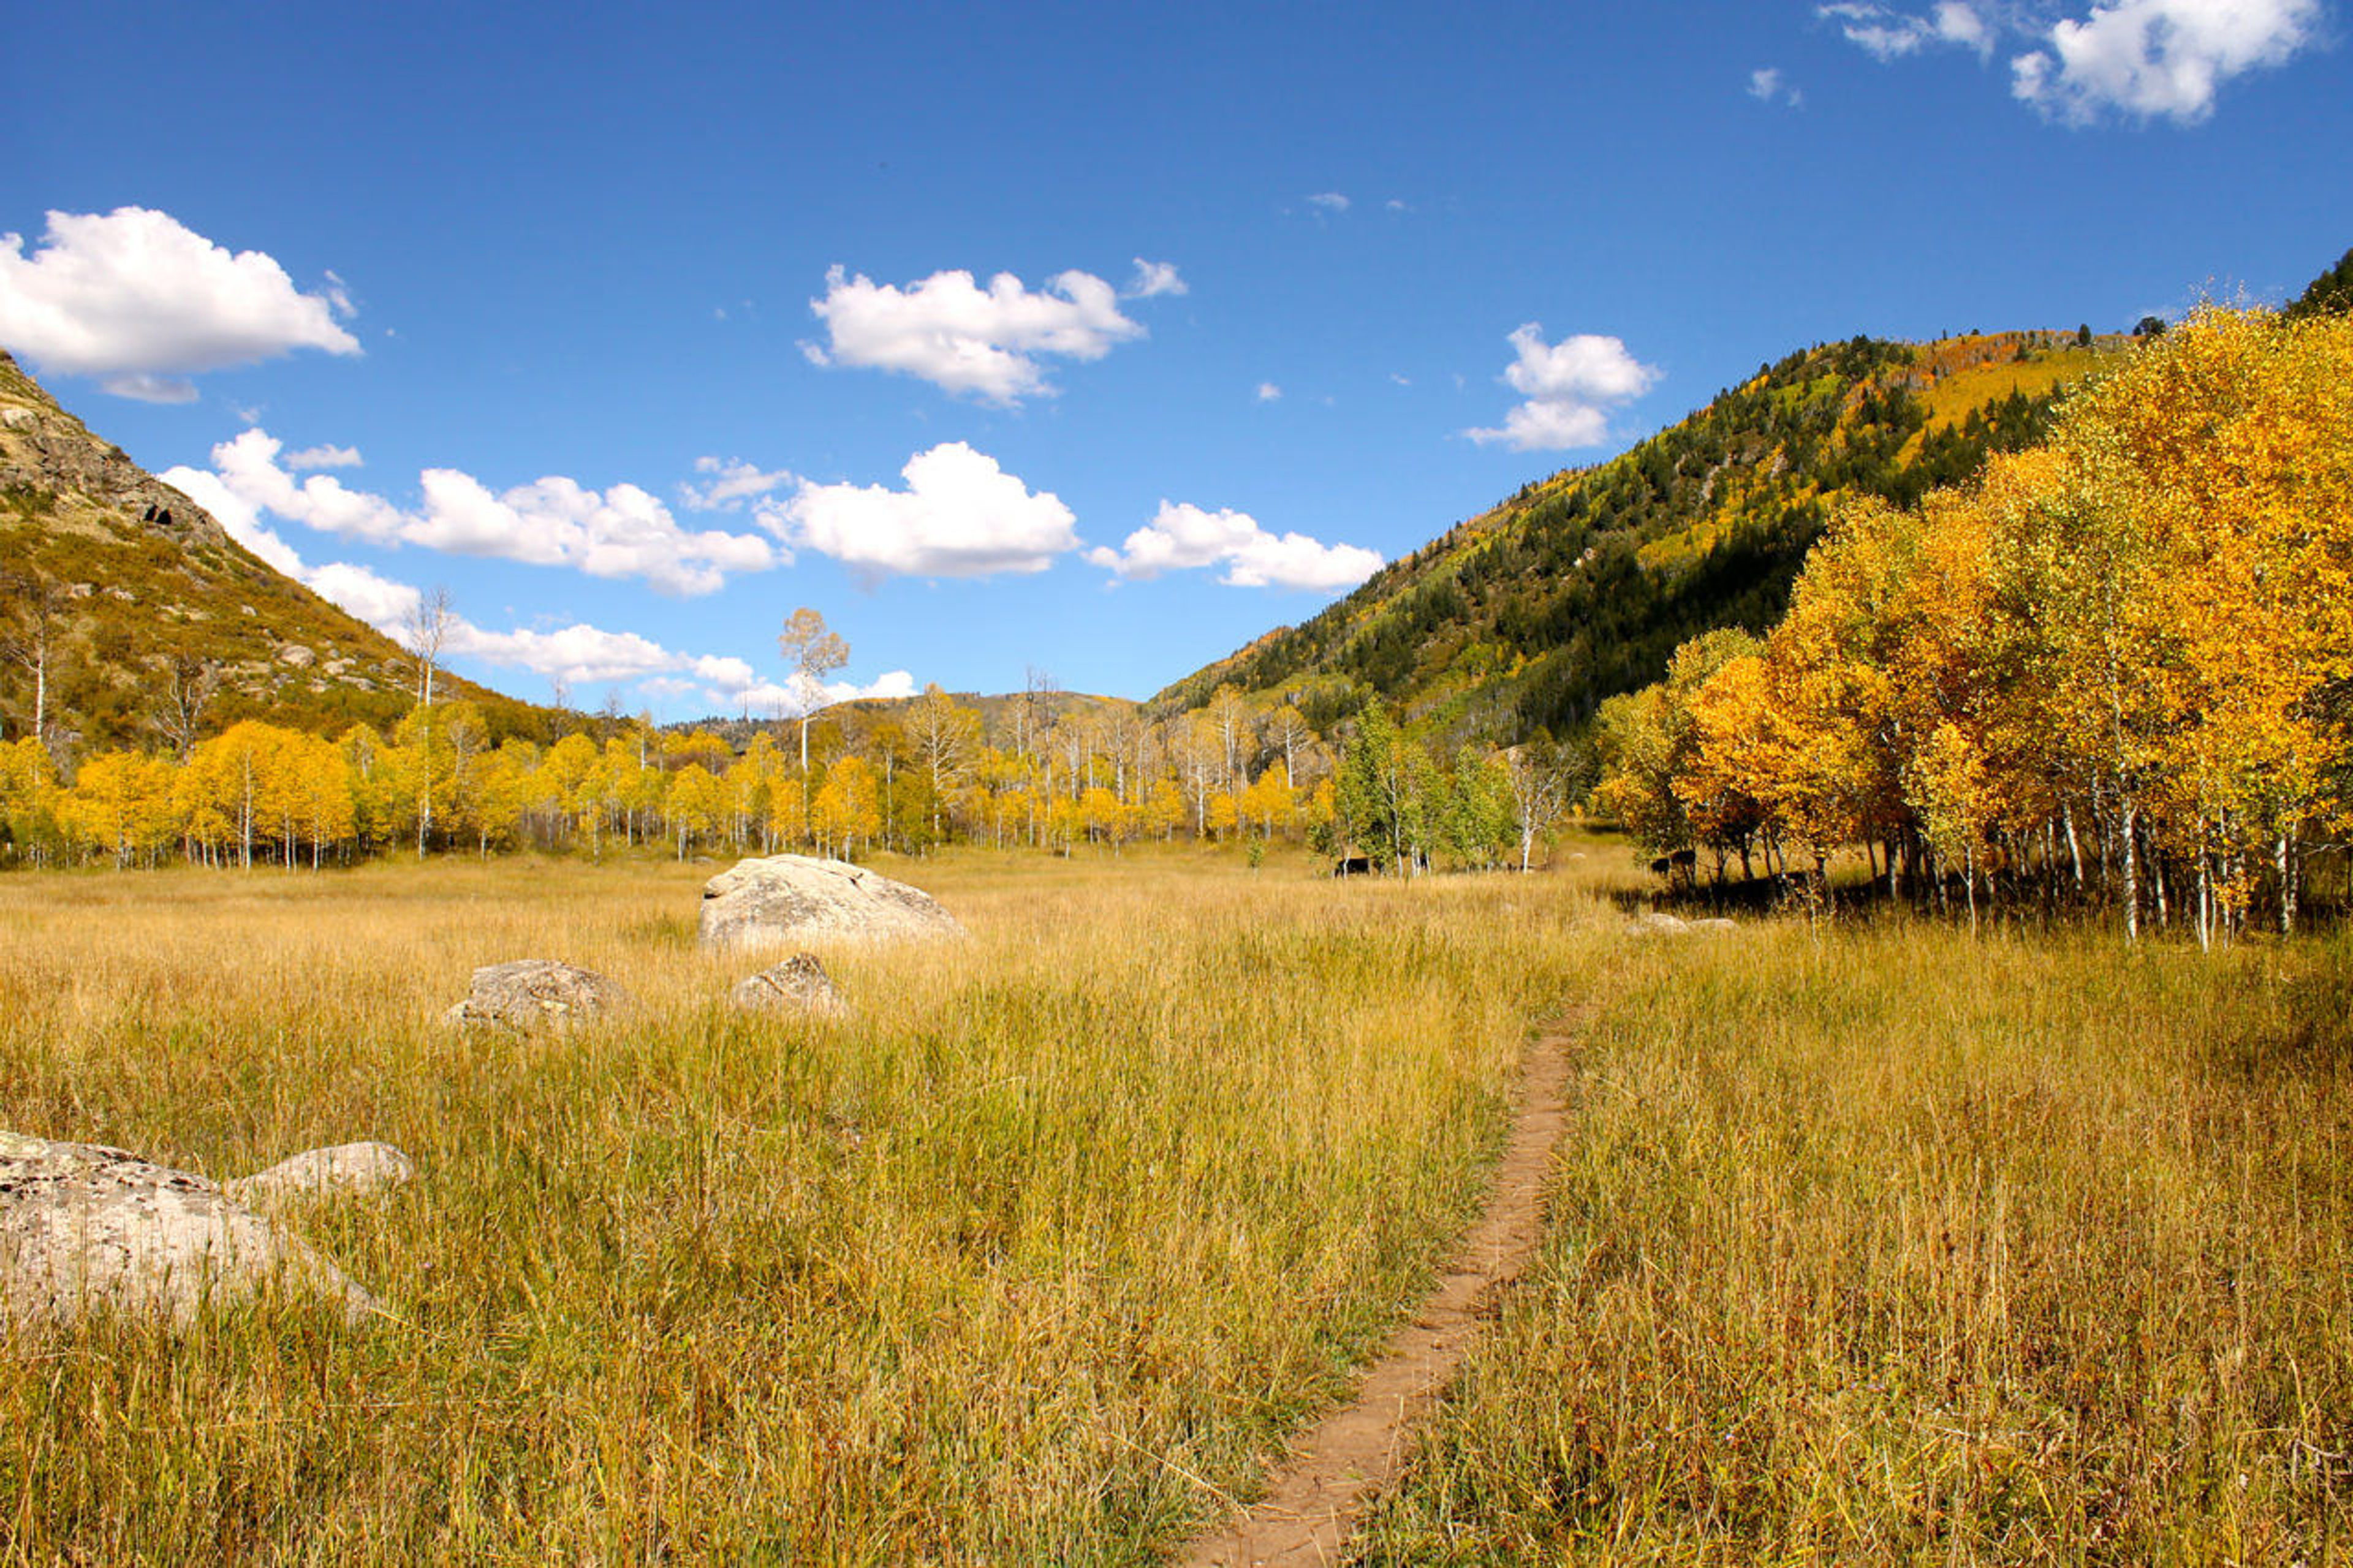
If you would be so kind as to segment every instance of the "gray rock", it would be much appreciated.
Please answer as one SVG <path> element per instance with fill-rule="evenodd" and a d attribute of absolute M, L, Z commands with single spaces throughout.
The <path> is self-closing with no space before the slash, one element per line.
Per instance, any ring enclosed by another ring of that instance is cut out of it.
<path fill-rule="evenodd" d="M 232 1200 L 250 1205 L 264 1205 L 292 1195 L 334 1196 L 364 1195 L 412 1182 L 417 1173 L 413 1161 L 396 1147 L 378 1142 L 361 1142 L 309 1150 L 285 1159 L 258 1173 L 223 1183 L 223 1190 Z"/>
<path fill-rule="evenodd" d="M 960 934 L 962 928 L 929 894 L 843 861 L 787 855 L 743 860 L 706 882 L 700 918 L 700 941 L 711 947 L 769 947 L 798 944 L 816 939 L 892 940 Z"/>
<path fill-rule="evenodd" d="M 519 1032 L 565 1028 L 587 1023 L 627 1003 L 628 994 L 617 984 L 592 972 L 554 961 L 533 959 L 486 966 L 474 970 L 469 994 L 445 1015 L 445 1022 L 457 1027 L 487 1026 Z"/>
<path fill-rule="evenodd" d="M 1645 936 L 1679 937 L 1695 934 L 1716 934 L 1737 931 L 1738 927 L 1736 921 L 1720 917 L 1705 918 L 1689 921 L 1661 911 L 1649 911 L 1634 918 L 1631 923 L 1636 934 Z"/>
<path fill-rule="evenodd" d="M 100 1305 L 185 1327 L 206 1301 L 224 1305 L 251 1297 L 271 1283 L 340 1305 L 347 1320 L 358 1321 L 376 1306 L 374 1298 L 304 1242 L 238 1204 L 205 1177 L 153 1164 L 119 1148 L 48 1141 L 0 1131 L 0 1314 L 21 1324 L 73 1321 Z"/>
<path fill-rule="evenodd" d="M 804 952 L 739 982 L 730 993 L 730 1005 L 738 1011 L 751 1013 L 798 1013 L 824 1018 L 838 1018 L 849 1014 L 849 1005 L 815 955 Z"/>

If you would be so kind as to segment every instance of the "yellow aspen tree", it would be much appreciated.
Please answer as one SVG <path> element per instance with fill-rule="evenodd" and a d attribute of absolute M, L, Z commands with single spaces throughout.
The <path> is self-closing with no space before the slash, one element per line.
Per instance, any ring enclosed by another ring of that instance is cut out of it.
<path fill-rule="evenodd" d="M 670 775 L 659 805 L 666 826 L 676 843 L 678 858 L 683 861 L 692 843 L 711 837 L 716 829 L 723 809 L 723 792 L 715 776 L 699 762 L 690 763 Z"/>
<path fill-rule="evenodd" d="M 1278 831 L 1289 831 L 1296 814 L 1296 798 L 1286 771 L 1270 763 L 1236 805 L 1238 813 L 1245 822 L 1256 825 L 1262 837 L 1271 839 Z"/>
<path fill-rule="evenodd" d="M 857 841 L 876 837 L 881 826 L 880 781 L 875 768 L 864 758 L 851 754 L 838 759 L 828 766 L 810 806 L 811 826 L 822 847 L 844 859 L 850 858 Z"/>

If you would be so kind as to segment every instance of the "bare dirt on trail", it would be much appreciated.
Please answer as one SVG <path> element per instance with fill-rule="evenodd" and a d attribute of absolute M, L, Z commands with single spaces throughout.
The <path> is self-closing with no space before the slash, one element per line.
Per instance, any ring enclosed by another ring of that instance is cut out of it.
<path fill-rule="evenodd" d="M 1412 1321 L 1394 1333 L 1361 1380 L 1353 1398 L 1307 1432 L 1270 1478 L 1265 1498 L 1182 1549 L 1176 1560 L 1189 1568 L 1299 1568 L 1336 1563 L 1368 1503 L 1398 1477 L 1415 1430 L 1449 1383 L 1496 1290 L 1516 1279 L 1533 1256 L 1542 1231 L 1542 1186 L 1551 1153 L 1566 1125 L 1569 1049 L 1581 1018 L 1557 1025 L 1535 1045 L 1524 1065 L 1511 1139 L 1479 1219 Z"/>

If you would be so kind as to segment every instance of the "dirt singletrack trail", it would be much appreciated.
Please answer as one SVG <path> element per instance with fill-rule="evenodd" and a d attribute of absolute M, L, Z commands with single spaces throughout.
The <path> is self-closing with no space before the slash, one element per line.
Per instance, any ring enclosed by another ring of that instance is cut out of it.
<path fill-rule="evenodd" d="M 1415 1431 L 1435 1404 L 1477 1331 L 1487 1296 L 1517 1278 L 1534 1254 L 1542 1232 L 1542 1186 L 1553 1150 L 1565 1128 L 1570 1047 L 1587 1021 L 1581 1013 L 1560 1020 L 1535 1043 L 1524 1061 L 1511 1136 L 1480 1215 L 1411 1322 L 1394 1332 L 1362 1377 L 1352 1398 L 1305 1434 L 1270 1477 L 1265 1498 L 1182 1548 L 1174 1560 L 1188 1568 L 1300 1568 L 1336 1563 L 1370 1500 L 1396 1479 Z"/>

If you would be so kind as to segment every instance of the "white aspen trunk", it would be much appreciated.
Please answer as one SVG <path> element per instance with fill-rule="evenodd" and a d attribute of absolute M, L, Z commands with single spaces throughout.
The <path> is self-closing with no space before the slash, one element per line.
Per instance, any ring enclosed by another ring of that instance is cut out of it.
<path fill-rule="evenodd" d="M 2137 942 L 2139 935 L 2139 884 L 2137 838 L 2138 823 L 2136 805 L 2127 798 L 2123 805 L 2121 841 L 2120 847 L 2123 858 L 2123 892 L 2128 942 Z"/>
<path fill-rule="evenodd" d="M 2297 914 L 2296 870 L 2291 836 L 2284 831 L 2277 837 L 2275 851 L 2276 869 L 2280 883 L 2280 928 L 2283 935 L 2293 935 Z"/>
<path fill-rule="evenodd" d="M 2214 951 L 2214 858 L 2201 843 L 2198 847 L 2198 951 L 2207 954 Z"/>

